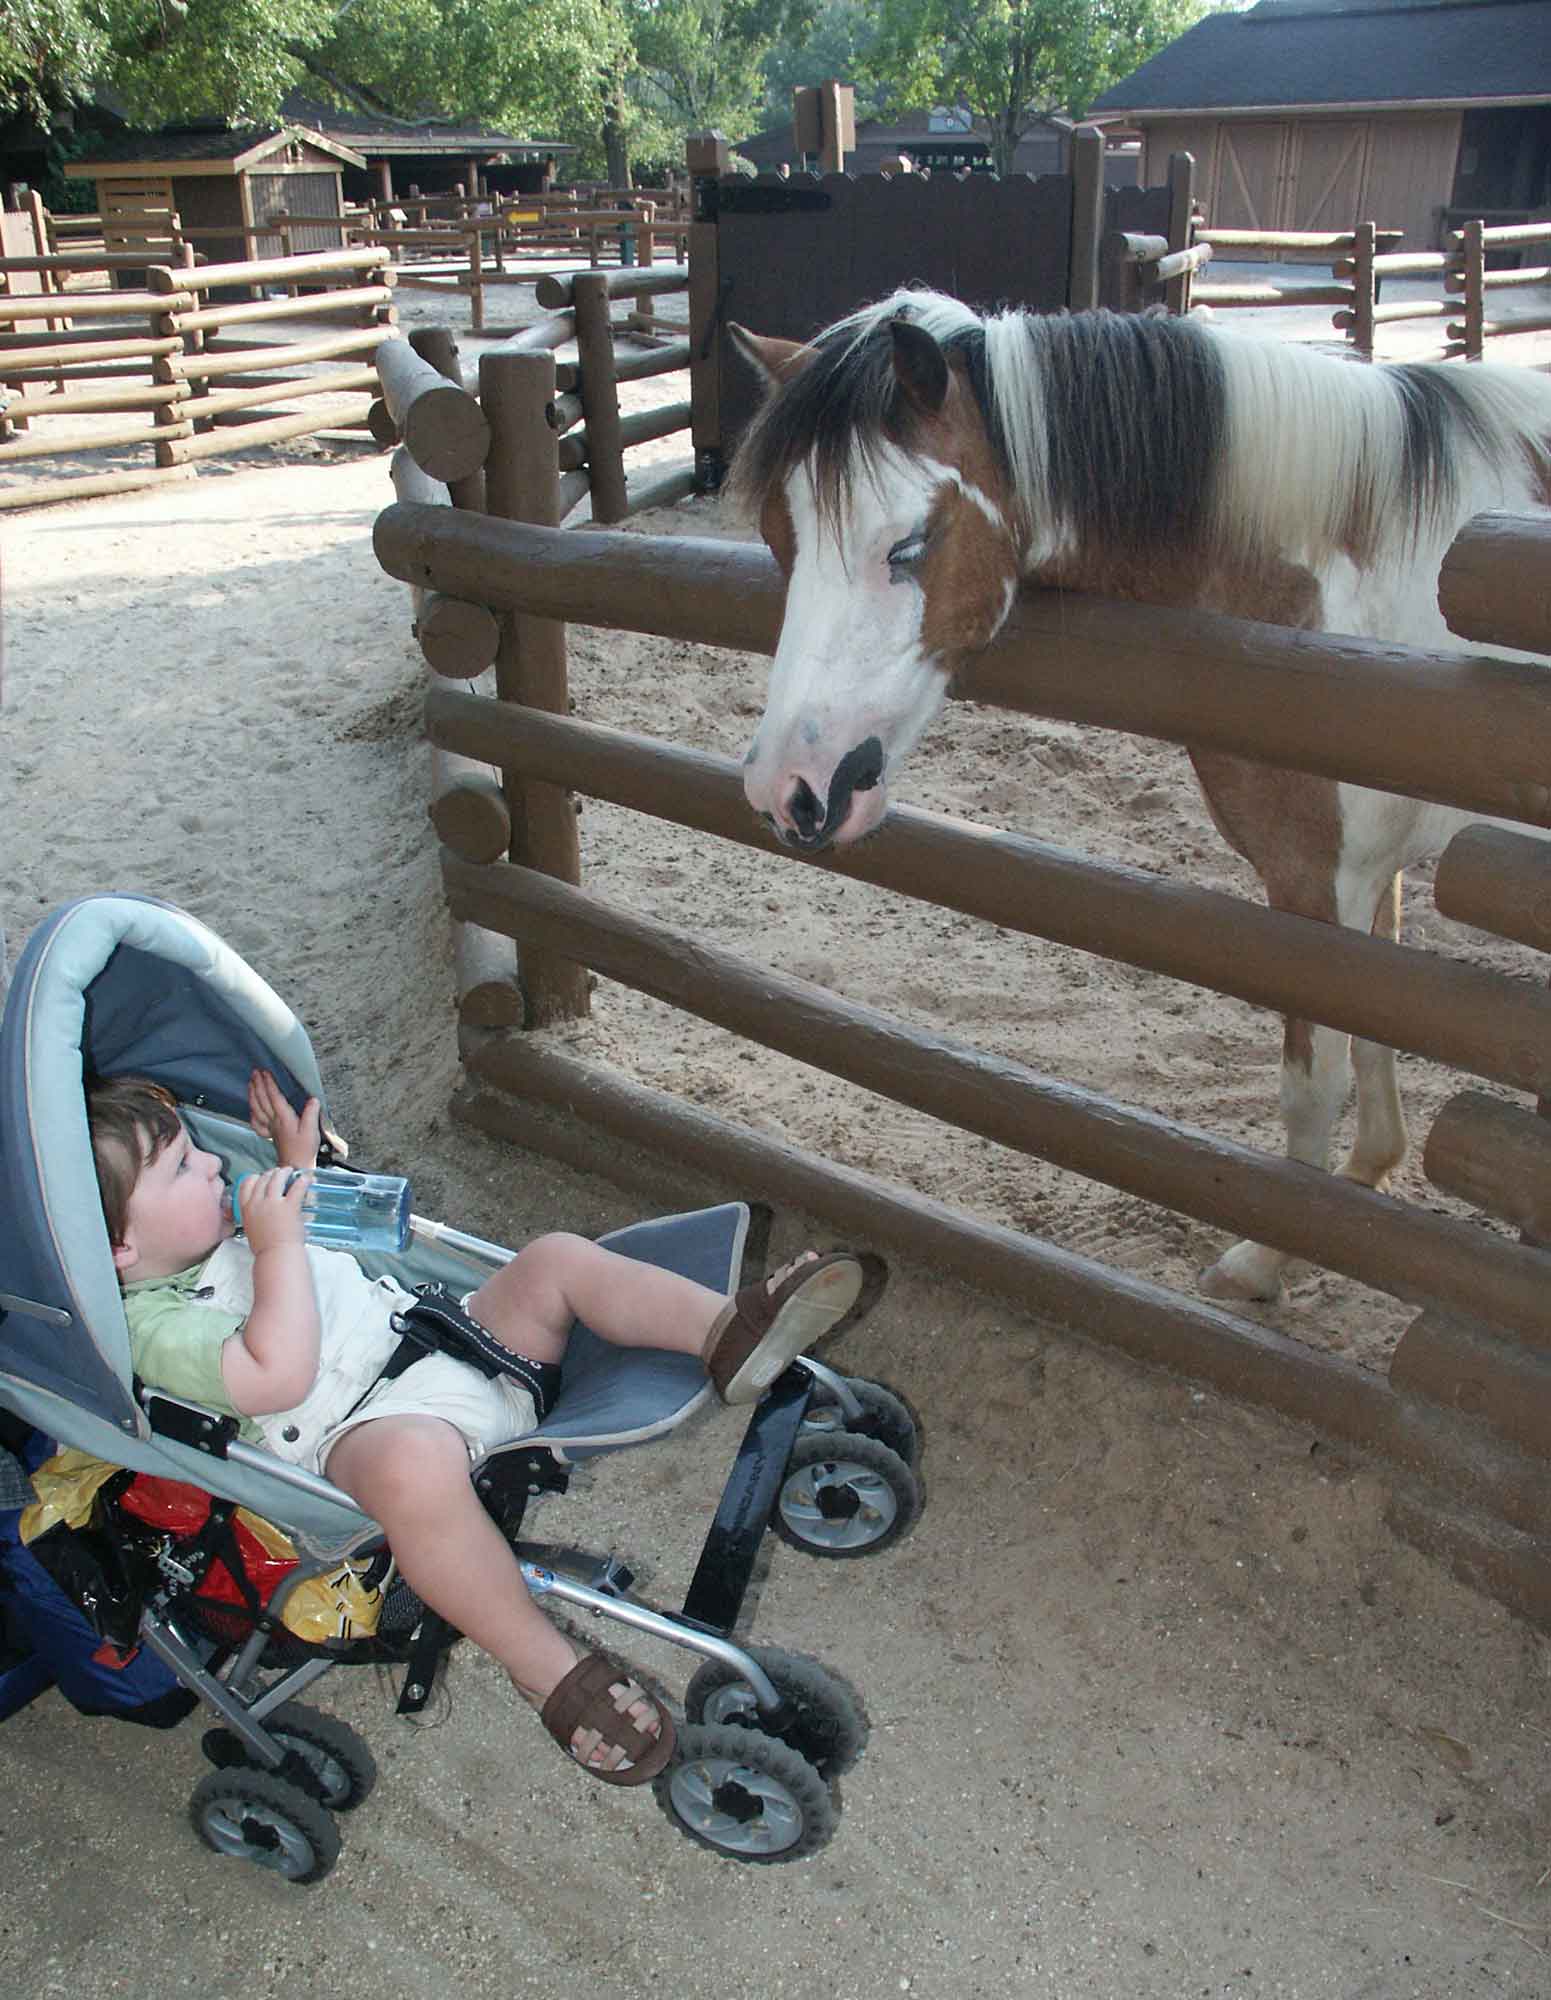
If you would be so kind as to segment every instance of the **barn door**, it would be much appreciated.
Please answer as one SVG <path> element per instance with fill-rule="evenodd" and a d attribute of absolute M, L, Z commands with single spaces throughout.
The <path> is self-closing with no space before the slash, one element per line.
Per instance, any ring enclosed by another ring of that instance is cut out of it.
<path fill-rule="evenodd" d="M 1208 216 L 1210 227 L 1273 231 L 1288 228 L 1285 211 L 1290 128 L 1286 123 L 1224 123 L 1220 133 L 1215 194 Z"/>
<path fill-rule="evenodd" d="M 1312 121 L 1299 128 L 1297 171 L 1290 184 L 1290 228 L 1307 231 L 1351 230 L 1359 220 L 1371 219 L 1361 212 L 1370 125 L 1365 120 Z"/>

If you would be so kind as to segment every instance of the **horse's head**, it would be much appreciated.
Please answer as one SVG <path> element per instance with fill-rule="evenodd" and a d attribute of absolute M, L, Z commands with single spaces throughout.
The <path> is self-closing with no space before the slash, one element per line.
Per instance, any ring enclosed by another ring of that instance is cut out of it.
<path fill-rule="evenodd" d="M 883 819 L 891 777 L 939 711 L 956 667 L 995 636 L 1016 595 L 1020 562 L 1007 482 L 974 386 L 980 322 L 963 307 L 942 299 L 934 332 L 908 307 L 859 315 L 804 348 L 731 328 L 739 348 L 768 381 L 769 396 L 742 443 L 734 476 L 788 582 L 787 602 L 764 715 L 745 761 L 746 796 L 788 844 L 809 849 L 857 841 Z"/>

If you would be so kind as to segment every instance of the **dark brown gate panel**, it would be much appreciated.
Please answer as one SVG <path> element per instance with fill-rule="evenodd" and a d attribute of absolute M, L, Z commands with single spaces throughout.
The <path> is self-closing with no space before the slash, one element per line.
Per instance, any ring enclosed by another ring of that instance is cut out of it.
<path fill-rule="evenodd" d="M 800 340 L 902 285 L 924 285 L 947 293 L 984 312 L 1004 306 L 1058 312 L 1069 304 L 1074 230 L 1122 229 L 1163 235 L 1169 228 L 1170 193 L 1168 188 L 1103 190 L 1100 214 L 1074 219 L 1073 179 L 1067 176 L 948 175 L 723 177 L 709 186 L 702 218 L 714 225 L 715 296 L 712 323 L 700 337 L 713 355 L 714 390 L 702 397 L 717 413 L 713 426 L 695 436 L 706 476 L 705 456 L 725 458 L 756 407 L 760 391 L 752 372 L 732 348 L 725 325 L 732 320 L 765 335 Z"/>

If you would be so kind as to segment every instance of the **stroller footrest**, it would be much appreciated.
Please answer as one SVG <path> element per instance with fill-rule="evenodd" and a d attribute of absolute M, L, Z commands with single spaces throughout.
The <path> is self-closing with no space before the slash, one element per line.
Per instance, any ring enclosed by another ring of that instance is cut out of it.
<path fill-rule="evenodd" d="M 779 1495 L 791 1450 L 806 1413 L 812 1390 L 812 1378 L 802 1369 L 790 1366 L 755 1407 L 706 1540 L 683 1606 L 684 1619 L 724 1636 L 736 1626 L 764 1534 Z"/>

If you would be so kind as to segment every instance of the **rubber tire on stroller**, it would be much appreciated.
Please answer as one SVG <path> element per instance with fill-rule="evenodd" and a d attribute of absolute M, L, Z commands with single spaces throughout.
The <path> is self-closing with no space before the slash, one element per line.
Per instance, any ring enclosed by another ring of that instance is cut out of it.
<path fill-rule="evenodd" d="M 778 1733 L 760 1711 L 752 1689 L 730 1662 L 714 1659 L 705 1661 L 693 1676 L 685 1693 L 684 1710 L 689 1724 L 752 1730 L 777 1735 L 815 1768 L 828 1781 L 851 1769 L 861 1756 L 868 1737 L 868 1723 L 855 1690 L 816 1660 L 777 1648 L 747 1648 L 750 1656 L 772 1681 L 781 1697 L 797 1712 L 790 1723 Z"/>
<path fill-rule="evenodd" d="M 876 1437 L 914 1469 L 919 1456 L 919 1438 L 914 1416 L 902 1397 L 882 1384 L 866 1378 L 844 1377 L 844 1385 L 861 1402 L 866 1428 L 852 1433 Z M 823 1383 L 816 1384 L 802 1427 L 802 1435 L 830 1434 L 853 1426 L 857 1420 L 848 1418 L 839 1404 L 824 1400 L 826 1393 Z"/>
<path fill-rule="evenodd" d="M 899 1454 L 877 1440 L 841 1430 L 798 1437 L 790 1453 L 770 1523 L 778 1537 L 809 1554 L 836 1559 L 852 1559 L 877 1553 L 903 1539 L 918 1518 L 924 1501 L 919 1478 Z"/>
<path fill-rule="evenodd" d="M 276 1774 L 295 1784 L 332 1813 L 353 1810 L 367 1798 L 377 1782 L 378 1770 L 368 1745 L 353 1728 L 330 1715 L 299 1702 L 285 1702 L 265 1716 L 260 1726 L 293 1756 L 288 1769 Z M 220 1726 L 207 1731 L 201 1743 L 205 1756 L 220 1769 L 263 1768 L 237 1733 Z"/>
<path fill-rule="evenodd" d="M 674 1760 L 651 1782 L 659 1806 L 685 1837 L 730 1859 L 767 1866 L 801 1859 L 823 1847 L 832 1836 L 838 1814 L 827 1785 L 796 1749 L 760 1731 L 734 1726 L 687 1725 L 679 1730 Z"/>
<path fill-rule="evenodd" d="M 216 1853 L 253 1862 L 299 1885 L 309 1885 L 326 1877 L 341 1852 L 339 1836 L 329 1812 L 296 1786 L 261 1770 L 211 1771 L 195 1786 L 190 1805 L 191 1822 L 202 1841 Z"/>

